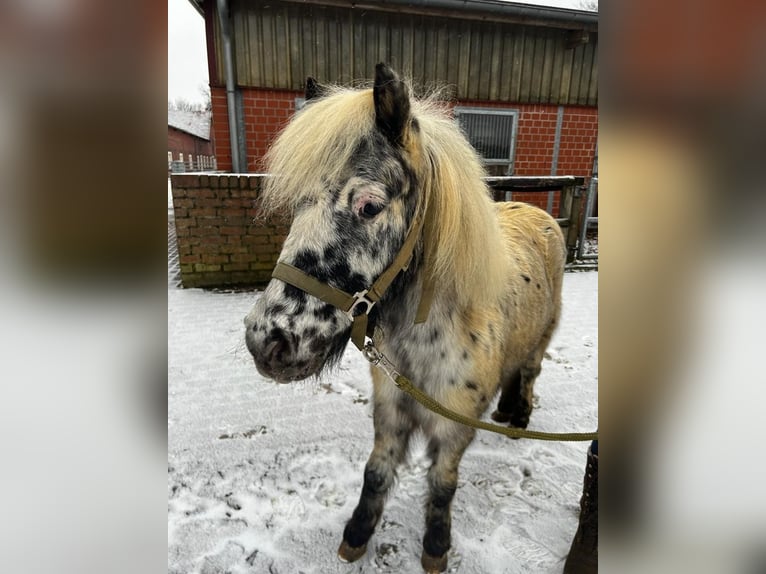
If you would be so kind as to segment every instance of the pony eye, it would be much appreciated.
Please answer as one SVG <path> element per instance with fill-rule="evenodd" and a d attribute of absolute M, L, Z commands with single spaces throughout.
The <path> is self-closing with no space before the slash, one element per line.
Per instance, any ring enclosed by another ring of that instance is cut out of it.
<path fill-rule="evenodd" d="M 382 205 L 370 202 L 371 203 L 366 203 L 362 209 L 361 214 L 364 218 L 370 219 L 374 217 L 382 211 L 383 207 Z"/>

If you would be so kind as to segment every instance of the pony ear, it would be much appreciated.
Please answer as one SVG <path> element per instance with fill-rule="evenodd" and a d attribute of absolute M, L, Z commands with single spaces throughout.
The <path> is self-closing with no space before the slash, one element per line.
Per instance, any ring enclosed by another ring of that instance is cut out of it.
<path fill-rule="evenodd" d="M 307 102 L 313 99 L 321 97 L 325 94 L 325 90 L 313 77 L 309 76 L 306 80 L 305 99 Z"/>
<path fill-rule="evenodd" d="M 405 83 L 400 80 L 396 73 L 384 63 L 376 64 L 373 92 L 377 128 L 395 145 L 400 147 L 404 139 L 404 132 L 410 116 L 410 107 L 409 92 Z"/>

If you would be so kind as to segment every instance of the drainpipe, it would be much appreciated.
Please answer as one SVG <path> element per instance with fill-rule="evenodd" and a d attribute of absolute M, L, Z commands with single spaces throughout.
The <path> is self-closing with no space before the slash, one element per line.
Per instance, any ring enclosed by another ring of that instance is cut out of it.
<path fill-rule="evenodd" d="M 226 85 L 228 118 L 232 164 L 232 173 L 241 173 L 242 171 L 240 163 L 239 148 L 235 94 L 235 83 L 231 39 L 231 31 L 228 4 L 226 0 L 217 0 L 217 7 L 221 25 L 225 79 Z"/>

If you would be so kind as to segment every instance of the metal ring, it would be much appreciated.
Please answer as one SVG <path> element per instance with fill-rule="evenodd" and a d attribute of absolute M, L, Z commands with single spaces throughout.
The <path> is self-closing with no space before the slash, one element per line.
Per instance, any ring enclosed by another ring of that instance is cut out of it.
<path fill-rule="evenodd" d="M 364 290 L 353 294 L 354 302 L 346 313 L 349 318 L 353 321 L 355 317 L 354 312 L 360 304 L 365 304 L 365 309 L 363 314 L 368 315 L 372 309 L 376 302 L 367 297 L 368 290 Z"/>

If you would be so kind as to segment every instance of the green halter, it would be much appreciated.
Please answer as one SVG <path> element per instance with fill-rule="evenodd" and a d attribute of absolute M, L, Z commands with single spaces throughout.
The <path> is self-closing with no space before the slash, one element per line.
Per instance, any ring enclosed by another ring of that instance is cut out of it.
<path fill-rule="evenodd" d="M 387 267 L 369 288 L 358 292 L 353 295 L 322 282 L 291 265 L 280 261 L 276 264 L 272 277 L 289 284 L 343 311 L 352 321 L 351 340 L 360 351 L 364 349 L 365 337 L 371 335 L 368 331 L 368 316 L 375 304 L 379 302 L 393 281 L 400 272 L 408 268 L 416 245 L 430 210 L 426 208 L 424 216 L 416 215 L 399 252 L 392 263 Z M 433 297 L 433 286 L 430 280 L 424 279 L 422 291 L 414 323 L 421 323 L 427 320 Z"/>

